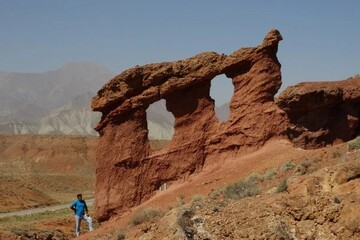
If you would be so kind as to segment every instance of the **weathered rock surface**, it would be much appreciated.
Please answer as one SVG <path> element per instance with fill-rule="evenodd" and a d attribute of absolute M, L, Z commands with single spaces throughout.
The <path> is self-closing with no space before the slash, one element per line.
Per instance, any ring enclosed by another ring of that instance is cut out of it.
<path fill-rule="evenodd" d="M 266 36 L 262 44 L 256 47 L 242 48 L 228 56 L 209 51 L 184 60 L 138 66 L 125 71 L 108 82 L 92 100 L 92 110 L 102 112 L 102 118 L 95 129 L 101 134 L 97 154 L 97 174 L 95 207 L 96 217 L 100 220 L 106 220 L 114 213 L 120 213 L 149 199 L 162 184 L 183 179 L 200 170 L 206 165 L 221 161 L 224 158 L 253 151 L 264 145 L 269 139 L 280 136 L 289 138 L 298 146 L 309 148 L 350 140 L 359 132 L 358 122 L 359 116 L 360 82 L 359 78 L 346 81 L 331 83 L 304 83 L 287 89 L 275 102 L 274 97 L 281 85 L 281 66 L 276 55 L 282 37 L 278 30 L 271 30 Z M 165 99 L 167 110 L 175 116 L 175 131 L 170 144 L 160 151 L 152 153 L 149 146 L 146 110 L 149 105 L 161 99 Z M 219 123 L 214 111 L 214 102 L 210 95 L 211 80 L 221 73 L 232 79 L 234 93 L 230 103 L 230 115 L 227 121 Z"/>
<path fill-rule="evenodd" d="M 290 139 L 297 145 L 303 147 L 319 147 L 336 142 L 341 142 L 348 141 L 356 137 L 360 132 L 359 124 L 360 110 L 360 77 L 341 81 L 325 82 L 311 82 L 301 83 L 287 88 L 276 100 L 277 105 L 281 107 L 287 114 L 291 125 L 288 132 Z"/>
<path fill-rule="evenodd" d="M 21 237 L 11 232 L 1 231 L 0 232 L 0 239 L 15 240 L 20 240 L 21 238 Z"/>
<path fill-rule="evenodd" d="M 272 101 L 281 84 L 280 64 L 276 56 L 278 44 L 282 38 L 278 30 L 272 30 L 267 34 L 261 46 L 240 49 L 228 56 L 210 52 L 203 53 L 184 60 L 139 66 L 129 69 L 117 76 L 105 85 L 92 100 L 92 110 L 102 112 L 102 118 L 96 129 L 100 134 L 97 165 L 96 199 L 95 203 L 96 217 L 101 220 L 108 219 L 115 210 L 121 212 L 148 199 L 163 183 L 182 179 L 199 170 L 206 164 L 217 161 L 223 153 L 235 154 L 239 151 L 254 150 L 263 145 L 268 139 L 285 133 L 287 125 L 286 114 Z M 150 154 L 146 116 L 145 111 L 150 104 L 164 98 L 168 109 L 175 117 L 175 132 L 171 143 L 162 151 Z M 209 95 L 212 78 L 223 73 L 234 81 L 234 95 L 230 104 L 230 119 L 220 124 L 214 113 L 214 102 Z"/>
<path fill-rule="evenodd" d="M 360 190 L 358 186 L 360 182 L 359 176 L 360 162 L 358 156 L 356 159 L 323 168 L 311 174 L 302 175 L 301 173 L 294 174 L 288 178 L 288 190 L 280 193 L 265 192 L 255 196 L 238 199 L 230 199 L 219 196 L 215 197 L 203 197 L 203 199 L 193 200 L 191 204 L 182 209 L 176 208 L 170 211 L 162 218 L 157 221 L 142 224 L 148 224 L 147 231 L 138 231 L 146 227 L 140 226 L 136 232 L 131 235 L 126 239 L 162 239 L 165 235 L 168 240 L 183 239 L 282 239 L 315 239 L 319 240 L 360 239 L 360 223 L 359 219 L 360 209 Z"/>

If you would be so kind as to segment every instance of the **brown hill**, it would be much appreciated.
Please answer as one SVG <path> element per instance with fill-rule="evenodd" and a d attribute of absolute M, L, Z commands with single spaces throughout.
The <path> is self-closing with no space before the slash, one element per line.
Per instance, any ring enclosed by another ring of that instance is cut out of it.
<path fill-rule="evenodd" d="M 11 135 L 0 135 L 0 211 L 4 212 L 9 211 L 53 204 L 71 201 L 78 192 L 82 192 L 87 196 L 93 196 L 94 192 L 95 178 L 95 148 L 97 137 L 42 136 L 23 135 L 19 136 Z"/>
<path fill-rule="evenodd" d="M 357 149 L 360 145 L 360 138 L 349 144 L 341 144 L 318 149 L 306 150 L 294 147 L 288 140 L 272 140 L 256 152 L 232 158 L 224 158 L 222 162 L 204 168 L 201 173 L 191 176 L 185 181 L 179 181 L 170 185 L 167 189 L 162 191 L 158 190 L 153 197 L 141 205 L 119 216 L 114 215 L 112 219 L 104 223 L 95 232 L 84 235 L 81 239 L 210 239 L 348 239 L 358 239 L 360 235 L 360 225 L 357 220 L 360 216 L 360 190 L 359 186 L 360 166 L 360 153 Z M 236 181 L 241 188 L 237 193 L 235 188 L 231 188 Z M 245 181 L 252 184 L 242 185 Z M 251 193 L 247 195 L 242 196 L 242 193 Z"/>
<path fill-rule="evenodd" d="M 121 239 L 123 235 L 128 239 L 306 239 L 358 239 L 360 231 L 358 223 L 360 202 L 358 185 L 360 172 L 359 139 L 349 144 L 341 144 L 320 149 L 306 150 L 294 147 L 289 140 L 271 140 L 256 152 L 235 157 L 223 158 L 221 162 L 204 167 L 200 174 L 169 184 L 163 191 L 157 190 L 153 197 L 139 206 L 121 215 L 114 215 L 111 220 L 103 223 L 92 233 L 83 235 L 81 239 Z M 36 164 L 35 158 L 30 158 L 29 147 L 38 144 L 47 151 L 52 149 L 57 154 L 68 148 L 73 150 L 66 152 L 74 159 L 79 159 L 84 150 L 95 143 L 95 138 L 36 136 L 1 136 L 2 156 L 7 153 L 13 161 L 26 155 L 29 163 Z M 16 240 L 20 234 L 24 239 L 57 239 L 71 239 L 73 228 L 73 217 L 63 217 L 54 215 L 53 219 L 45 221 L 35 220 L 31 229 L 15 229 L 13 233 L 1 232 L 0 236 Z M 74 168 L 59 168 L 60 173 L 56 175 L 58 183 L 45 179 L 53 179 L 56 169 L 50 166 L 56 161 L 51 161 L 47 164 L 53 172 L 47 175 L 41 170 L 42 185 L 32 184 L 32 187 L 41 187 L 47 191 L 56 186 L 63 186 L 62 191 L 69 193 L 68 199 L 72 199 L 79 186 L 73 180 L 73 174 L 79 172 Z M 224 196 L 227 188 L 232 183 L 248 178 L 254 182 L 249 189 L 257 189 L 256 195 L 238 199 Z M 12 194 L 7 195 L 1 200 L 10 199 L 13 205 L 22 203 L 15 201 L 14 195 L 19 194 L 29 201 L 28 186 L 34 178 L 27 178 L 29 182 L 11 181 Z M 151 220 L 140 215 L 149 209 L 159 209 L 162 217 L 156 217 Z M 287 188 L 278 193 L 278 188 L 286 178 Z M 160 141 L 153 144 L 160 149 L 166 142 Z M 28 148 L 19 148 L 20 142 Z M 43 195 L 30 197 L 41 199 Z M 87 178 L 80 174 L 79 183 L 82 183 L 80 178 Z M 70 184 L 64 179 L 69 179 Z M 38 200 L 36 204 L 41 205 Z M 27 207 L 32 205 L 27 203 Z"/>

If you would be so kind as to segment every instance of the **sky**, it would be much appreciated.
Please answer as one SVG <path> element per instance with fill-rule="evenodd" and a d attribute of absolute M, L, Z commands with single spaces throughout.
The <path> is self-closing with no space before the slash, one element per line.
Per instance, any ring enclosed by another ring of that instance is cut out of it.
<path fill-rule="evenodd" d="M 305 81 L 341 80 L 360 73 L 360 1 L 356 0 L 248 0 L 176 0 L 102 0 L 0 0 L 0 71 L 27 72 L 44 72 L 57 69 L 70 62 L 79 61 L 94 62 L 105 66 L 119 74 L 132 66 L 158 62 L 174 61 L 189 57 L 205 51 L 229 54 L 240 48 L 260 45 L 265 35 L 270 29 L 275 28 L 281 32 L 284 40 L 279 43 L 278 57 L 282 67 L 282 88 Z M 216 88 L 218 103 L 225 103 L 232 94 L 231 81 L 221 77 L 214 80 L 211 91 Z"/>

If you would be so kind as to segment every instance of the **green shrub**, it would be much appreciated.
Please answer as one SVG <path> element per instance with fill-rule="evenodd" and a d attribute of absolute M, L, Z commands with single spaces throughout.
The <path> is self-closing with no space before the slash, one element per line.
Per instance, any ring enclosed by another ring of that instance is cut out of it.
<path fill-rule="evenodd" d="M 201 195 L 194 195 L 192 198 L 193 201 L 203 201 L 206 197 L 207 196 Z"/>
<path fill-rule="evenodd" d="M 274 178 L 277 174 L 277 173 L 275 169 L 270 169 L 265 173 L 264 178 L 266 179 L 270 179 Z"/>
<path fill-rule="evenodd" d="M 297 165 L 294 171 L 295 173 L 303 175 L 312 173 L 316 171 L 317 170 L 317 166 L 313 164 L 319 163 L 320 159 L 316 158 L 313 159 L 307 160 L 301 163 L 299 164 L 301 165 Z"/>
<path fill-rule="evenodd" d="M 281 170 L 284 171 L 284 172 L 289 170 L 293 168 L 294 167 L 292 162 L 287 162 L 289 163 L 286 163 L 281 166 Z"/>
<path fill-rule="evenodd" d="M 246 178 L 249 179 L 251 181 L 260 181 L 260 182 L 264 181 L 264 176 L 256 172 L 252 173 Z"/>
<path fill-rule="evenodd" d="M 348 147 L 349 151 L 356 150 L 360 149 L 360 137 L 359 137 L 355 138 L 355 139 L 348 142 Z"/>
<path fill-rule="evenodd" d="M 287 179 L 285 179 L 279 183 L 276 189 L 276 190 L 278 193 L 286 191 L 288 187 L 287 183 Z"/>
<path fill-rule="evenodd" d="M 222 190 L 220 189 L 215 189 L 211 191 L 208 195 L 210 199 L 213 199 L 218 197 L 222 195 Z"/>
<path fill-rule="evenodd" d="M 131 224 L 134 225 L 138 225 L 142 223 L 146 222 L 156 217 L 161 217 L 164 215 L 163 211 L 150 207 L 148 208 L 140 209 L 135 212 L 132 217 L 130 221 Z"/>
<path fill-rule="evenodd" d="M 296 173 L 301 173 L 302 168 L 304 167 L 300 165 L 297 165 L 294 171 Z"/>
<path fill-rule="evenodd" d="M 224 197 L 229 198 L 238 199 L 246 197 L 251 196 L 257 195 L 259 192 L 257 181 L 255 181 L 250 179 L 247 179 L 240 181 L 230 185 L 226 187 L 224 191 L 223 190 Z"/>

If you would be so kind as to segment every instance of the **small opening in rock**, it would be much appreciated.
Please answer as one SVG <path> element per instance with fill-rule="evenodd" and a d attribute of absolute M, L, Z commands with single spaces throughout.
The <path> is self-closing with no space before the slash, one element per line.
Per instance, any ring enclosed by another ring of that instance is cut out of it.
<path fill-rule="evenodd" d="M 223 122 L 228 120 L 230 113 L 229 105 L 234 92 L 234 88 L 232 82 L 232 80 L 228 78 L 223 74 L 212 79 L 211 83 L 210 94 L 211 98 L 215 100 L 215 113 L 219 121 Z"/>
<path fill-rule="evenodd" d="M 148 132 L 149 130 L 148 137 L 150 141 L 150 144 L 152 151 L 157 151 L 163 149 L 171 140 L 173 136 L 174 132 L 174 123 L 175 119 L 172 113 L 168 112 L 166 108 L 166 104 L 165 100 L 160 100 L 150 105 L 146 112 L 147 114 Z"/>

